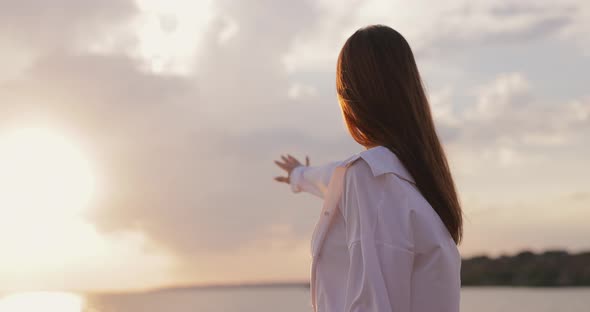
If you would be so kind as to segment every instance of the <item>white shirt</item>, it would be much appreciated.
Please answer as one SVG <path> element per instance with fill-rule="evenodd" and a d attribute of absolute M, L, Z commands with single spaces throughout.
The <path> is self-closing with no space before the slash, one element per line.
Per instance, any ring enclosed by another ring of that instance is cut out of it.
<path fill-rule="evenodd" d="M 312 238 L 311 295 L 314 312 L 452 312 L 459 311 L 460 291 L 460 271 L 461 259 L 456 244 L 438 215 L 417 189 L 411 176 L 396 156 L 385 147 L 379 146 L 362 152 L 346 160 L 319 167 L 297 167 L 291 174 L 291 187 L 294 192 L 306 191 L 324 199 L 324 206 Z"/>

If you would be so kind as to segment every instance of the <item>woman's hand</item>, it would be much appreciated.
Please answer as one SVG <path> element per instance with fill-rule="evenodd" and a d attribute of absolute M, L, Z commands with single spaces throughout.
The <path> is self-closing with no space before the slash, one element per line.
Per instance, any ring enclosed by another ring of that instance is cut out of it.
<path fill-rule="evenodd" d="M 274 178 L 276 181 L 285 183 L 290 184 L 290 178 L 292 170 L 299 166 L 303 166 L 302 165 L 299 160 L 292 156 L 288 154 L 287 156 L 281 155 L 281 160 L 283 161 L 277 160 L 274 161 L 276 165 L 287 172 L 287 176 L 278 176 Z M 310 162 L 308 156 L 306 156 L 305 166 L 309 166 Z"/>

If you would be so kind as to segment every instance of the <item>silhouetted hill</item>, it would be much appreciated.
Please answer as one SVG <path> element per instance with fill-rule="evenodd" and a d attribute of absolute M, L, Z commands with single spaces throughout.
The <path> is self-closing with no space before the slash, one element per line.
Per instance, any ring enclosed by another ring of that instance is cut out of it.
<path fill-rule="evenodd" d="M 463 259 L 461 274 L 463 286 L 552 286 L 590 286 L 590 252 L 573 254 L 560 250 L 554 250 L 536 254 L 529 251 L 524 251 L 512 256 L 505 255 L 495 258 L 481 256 Z"/>

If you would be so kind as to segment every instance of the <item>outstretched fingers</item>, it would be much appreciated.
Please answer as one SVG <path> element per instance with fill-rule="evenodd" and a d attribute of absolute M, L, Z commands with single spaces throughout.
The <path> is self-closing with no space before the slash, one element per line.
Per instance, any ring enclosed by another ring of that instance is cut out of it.
<path fill-rule="evenodd" d="M 289 169 L 288 165 L 285 163 L 275 160 L 274 163 L 279 167 L 284 170 L 288 171 Z"/>
<path fill-rule="evenodd" d="M 277 182 L 288 183 L 289 183 L 289 178 L 287 177 L 282 176 L 278 176 L 274 178 Z"/>

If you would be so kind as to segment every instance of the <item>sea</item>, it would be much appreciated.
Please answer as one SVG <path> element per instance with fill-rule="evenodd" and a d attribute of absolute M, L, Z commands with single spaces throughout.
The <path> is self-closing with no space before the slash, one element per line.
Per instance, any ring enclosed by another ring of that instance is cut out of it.
<path fill-rule="evenodd" d="M 35 292 L 0 294 L 0 312 L 272 312 L 311 312 L 309 289 L 305 287 L 236 287 L 234 288 L 206 288 L 169 290 L 140 293 L 112 294 L 82 294 L 59 292 Z M 461 295 L 461 312 L 503 312 L 507 311 L 530 312 L 590 312 L 590 287 L 574 288 L 525 288 L 503 287 L 463 287 Z"/>

